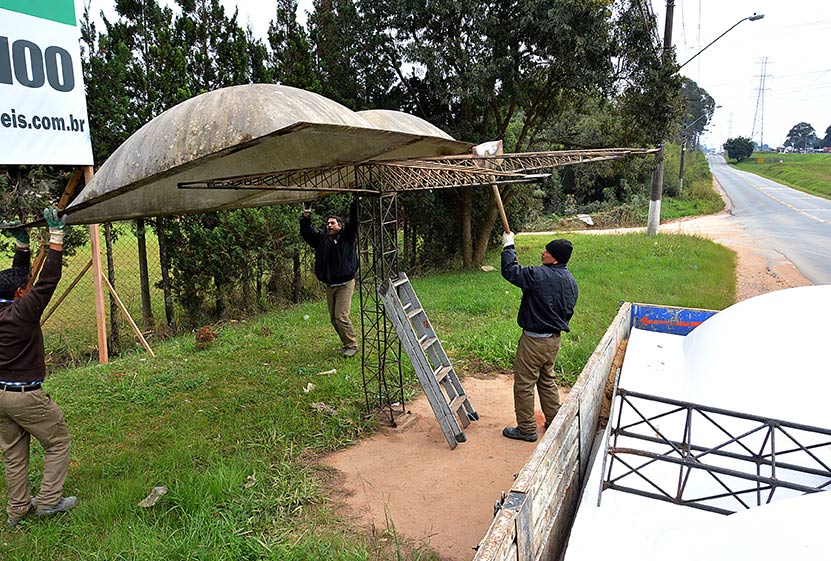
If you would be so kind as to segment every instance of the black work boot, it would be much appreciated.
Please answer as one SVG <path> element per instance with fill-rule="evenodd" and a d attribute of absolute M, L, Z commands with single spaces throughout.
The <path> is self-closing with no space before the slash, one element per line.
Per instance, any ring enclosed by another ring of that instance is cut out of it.
<path fill-rule="evenodd" d="M 17 518 L 13 518 L 12 516 L 8 516 L 6 522 L 6 526 L 11 528 L 16 527 L 19 523 L 21 521 L 36 510 L 36 502 L 34 498 L 32 498 L 29 507 L 26 513 L 21 516 Z"/>
<path fill-rule="evenodd" d="M 527 441 L 528 442 L 534 442 L 537 440 L 537 436 L 536 432 L 528 433 L 522 431 L 517 427 L 505 427 L 502 432 L 503 436 L 511 439 Z"/>
<path fill-rule="evenodd" d="M 62 497 L 58 503 L 51 507 L 45 507 L 37 506 L 34 514 L 38 517 L 51 516 L 60 513 L 68 512 L 76 507 L 78 503 L 77 497 L 73 496 Z"/>

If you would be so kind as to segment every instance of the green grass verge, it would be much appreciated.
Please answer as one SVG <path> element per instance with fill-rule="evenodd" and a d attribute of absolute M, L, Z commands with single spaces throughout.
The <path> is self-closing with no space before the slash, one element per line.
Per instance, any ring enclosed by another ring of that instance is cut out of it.
<path fill-rule="evenodd" d="M 799 190 L 831 200 L 831 154 L 790 154 L 768 153 L 754 153 L 751 157 L 737 164 L 732 164 L 738 169 L 756 174 L 776 181 Z"/>
<path fill-rule="evenodd" d="M 302 560 L 437 559 L 422 543 L 402 543 L 395 534 L 394 521 L 373 536 L 360 535 L 326 500 L 327 472 L 313 462 L 319 455 L 345 446 L 374 430 L 374 421 L 365 417 L 360 361 L 335 356 L 336 337 L 328 322 L 325 302 L 318 301 L 219 328 L 217 340 L 201 351 L 191 335 L 172 338 L 155 346 L 156 358 L 137 352 L 105 365 L 56 371 L 47 381 L 48 391 L 63 406 L 74 438 L 73 457 L 65 492 L 80 496 L 80 506 L 69 515 L 50 520 L 25 520 L 18 530 L 3 529 L 2 557 L 5 561 L 43 559 L 80 560 Z M 623 300 L 721 309 L 735 300 L 734 257 L 729 250 L 703 239 L 669 235 L 654 237 L 633 234 L 618 236 L 569 235 L 576 247 L 570 266 L 582 290 L 570 334 L 565 335 L 558 365 L 563 383 L 573 382 Z M 415 279 L 414 285 L 450 355 L 463 366 L 510 368 L 519 333 L 515 320 L 521 292 L 503 280 L 498 272 L 473 271 L 448 273 Z M 519 261 L 537 265 L 541 249 L 551 236 L 518 236 Z M 140 509 L 138 502 L 159 484 L 171 489 L 154 508 Z M 31 485 L 38 486 L 43 453 L 35 446 Z M 312 407 L 320 401 L 337 410 L 337 416 Z M 498 269 L 499 255 L 491 254 L 487 261 Z M 415 384 L 408 366 L 404 372 L 411 389 Z M 253 486 L 245 486 L 251 475 L 257 480 Z M 310 382 L 316 388 L 303 392 Z"/>

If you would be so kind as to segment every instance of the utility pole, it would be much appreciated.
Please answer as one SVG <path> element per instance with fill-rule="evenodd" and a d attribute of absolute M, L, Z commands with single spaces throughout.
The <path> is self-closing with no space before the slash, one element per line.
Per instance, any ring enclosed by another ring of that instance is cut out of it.
<path fill-rule="evenodd" d="M 657 167 L 653 173 L 648 216 L 647 234 L 654 235 L 658 234 L 658 229 L 660 222 L 660 211 L 663 185 L 664 163 L 664 144 L 662 143 L 656 155 Z M 671 48 L 672 42 L 672 29 L 675 0 L 667 0 L 666 5 L 665 28 L 664 32 L 662 56 L 662 65 L 666 65 L 670 63 Z"/>

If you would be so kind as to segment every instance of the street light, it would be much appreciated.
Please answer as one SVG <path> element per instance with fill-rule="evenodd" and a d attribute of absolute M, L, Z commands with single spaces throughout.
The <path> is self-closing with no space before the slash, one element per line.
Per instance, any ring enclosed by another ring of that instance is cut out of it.
<path fill-rule="evenodd" d="M 686 145 L 688 129 L 702 119 L 708 116 L 706 112 L 687 125 L 682 125 L 682 138 L 680 156 L 679 179 L 679 194 L 681 193 L 683 188 L 684 174 L 685 149 Z M 718 105 L 713 109 L 717 109 L 723 106 Z"/>
<path fill-rule="evenodd" d="M 661 149 L 658 154 L 658 169 L 653 174 L 652 191 L 650 195 L 650 207 L 648 216 L 647 231 L 648 236 L 657 234 L 660 221 L 660 212 L 661 194 L 663 186 L 663 145 L 661 145 Z M 679 65 L 678 70 L 682 68 L 725 35 L 745 20 L 756 21 L 763 18 L 763 14 L 755 14 L 741 19 L 712 41 L 680 66 Z M 671 28 L 673 9 L 675 0 L 667 0 L 667 9 L 663 48 L 665 53 L 671 48 Z"/>
<path fill-rule="evenodd" d="M 685 62 L 679 66 L 679 70 L 694 59 L 722 37 L 745 20 L 756 21 L 764 18 L 764 14 L 757 14 L 755 13 L 752 15 L 744 18 L 740 20 L 733 25 L 703 48 L 689 59 Z"/>

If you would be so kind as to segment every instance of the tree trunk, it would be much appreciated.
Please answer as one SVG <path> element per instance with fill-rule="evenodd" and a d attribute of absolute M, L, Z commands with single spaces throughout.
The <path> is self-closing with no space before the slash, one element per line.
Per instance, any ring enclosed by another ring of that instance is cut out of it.
<path fill-rule="evenodd" d="M 262 289 L 263 287 L 262 283 L 263 273 L 263 261 L 262 257 L 259 253 L 257 256 L 256 279 L 256 301 L 258 306 L 262 304 L 264 300 L 263 299 Z"/>
<path fill-rule="evenodd" d="M 494 227 L 498 219 L 498 209 L 495 198 L 491 189 L 488 210 L 479 233 L 473 257 L 473 266 L 481 266 L 485 258 L 488 247 L 489 240 Z M 512 187 L 507 187 L 500 191 L 503 202 L 503 206 L 507 207 L 514 193 Z"/>
<path fill-rule="evenodd" d="M 136 234 L 138 245 L 138 254 L 140 274 L 140 283 L 143 329 L 146 331 L 153 329 L 154 321 L 151 302 L 148 267 L 146 241 L 146 232 L 145 223 L 143 218 L 136 219 Z"/>
<path fill-rule="evenodd" d="M 292 294 L 294 304 L 301 302 L 302 291 L 301 289 L 302 285 L 300 249 L 296 249 L 292 257 L 292 269 L 293 273 L 292 284 Z"/>
<path fill-rule="evenodd" d="M 119 325 L 119 308 L 114 297 L 111 293 L 109 296 L 110 306 L 110 317 L 111 329 L 109 341 L 110 349 L 118 350 L 120 346 Z M 104 223 L 107 264 L 107 276 L 110 284 L 115 290 L 116 286 L 115 272 L 113 256 L 113 246 L 112 223 Z"/>
<path fill-rule="evenodd" d="M 225 288 L 226 284 L 223 279 L 216 275 L 214 275 L 214 283 L 216 291 L 215 302 L 215 318 L 221 318 L 225 315 L 226 307 Z"/>
<path fill-rule="evenodd" d="M 472 231 L 472 187 L 466 186 L 461 189 L 462 204 L 461 207 L 461 222 L 462 234 L 461 238 L 463 262 L 464 267 L 469 269 L 473 267 Z"/>
<path fill-rule="evenodd" d="M 168 327 L 175 331 L 175 323 L 173 301 L 170 279 L 170 266 L 166 236 L 164 230 L 164 225 L 165 219 L 161 217 L 157 219 L 157 231 L 159 247 L 160 263 L 166 320 Z"/>

